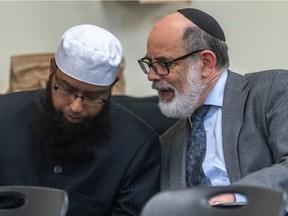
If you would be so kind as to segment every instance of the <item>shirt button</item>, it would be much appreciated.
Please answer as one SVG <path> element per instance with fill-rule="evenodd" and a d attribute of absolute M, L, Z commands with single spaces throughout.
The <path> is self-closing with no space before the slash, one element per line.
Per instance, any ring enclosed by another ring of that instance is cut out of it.
<path fill-rule="evenodd" d="M 60 166 L 55 166 L 54 168 L 54 172 L 57 174 L 61 173 L 62 171 L 62 167 Z"/>

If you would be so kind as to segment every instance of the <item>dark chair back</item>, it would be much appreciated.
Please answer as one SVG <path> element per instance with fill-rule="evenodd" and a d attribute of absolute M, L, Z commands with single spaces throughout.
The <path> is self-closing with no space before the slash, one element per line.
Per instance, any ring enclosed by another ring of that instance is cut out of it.
<path fill-rule="evenodd" d="M 158 96 L 141 97 L 137 97 L 114 95 L 116 96 L 112 96 L 112 99 L 128 109 L 141 118 L 149 125 L 160 135 L 161 135 L 175 123 L 178 119 L 169 118 L 165 116 L 161 113 L 160 109 L 158 106 L 159 99 Z"/>

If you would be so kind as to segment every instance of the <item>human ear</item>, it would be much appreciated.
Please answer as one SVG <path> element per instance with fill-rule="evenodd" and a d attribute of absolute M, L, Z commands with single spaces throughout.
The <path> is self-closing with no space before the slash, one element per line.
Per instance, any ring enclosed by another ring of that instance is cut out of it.
<path fill-rule="evenodd" d="M 55 59 L 53 56 L 50 61 L 50 75 L 51 75 L 56 72 L 57 68 L 56 61 L 55 63 Z"/>
<path fill-rule="evenodd" d="M 205 50 L 201 52 L 201 56 L 200 58 L 202 61 L 202 74 L 203 78 L 207 78 L 210 74 L 210 73 L 214 71 L 216 67 L 216 60 L 217 62 L 216 56 L 212 51 L 208 50 Z"/>

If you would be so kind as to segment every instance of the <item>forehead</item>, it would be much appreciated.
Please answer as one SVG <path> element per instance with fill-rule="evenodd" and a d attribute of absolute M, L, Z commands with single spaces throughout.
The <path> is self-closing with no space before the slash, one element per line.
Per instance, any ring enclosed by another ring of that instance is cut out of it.
<path fill-rule="evenodd" d="M 184 45 L 182 37 L 184 32 L 186 28 L 191 26 L 194 24 L 190 20 L 186 19 L 182 14 L 178 13 L 175 13 L 168 15 L 156 22 L 151 31 L 148 38 L 147 45 L 147 55 L 150 57 L 156 57 L 159 55 L 165 55 L 165 53 L 173 55 L 173 53 L 184 53 L 185 51 Z"/>
<path fill-rule="evenodd" d="M 99 86 L 86 83 L 83 82 L 75 79 L 75 78 L 69 76 L 64 73 L 63 73 L 58 67 L 56 72 L 58 81 L 62 83 L 63 84 L 70 86 L 68 87 L 73 87 L 73 89 L 84 92 L 96 92 L 109 90 L 110 86 Z"/>

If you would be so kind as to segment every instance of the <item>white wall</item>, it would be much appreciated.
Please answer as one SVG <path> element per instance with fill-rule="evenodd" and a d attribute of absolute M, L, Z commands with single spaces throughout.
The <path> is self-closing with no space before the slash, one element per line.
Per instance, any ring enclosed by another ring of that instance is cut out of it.
<path fill-rule="evenodd" d="M 146 55 L 146 39 L 153 23 L 161 15 L 174 11 L 178 8 L 191 7 L 202 9 L 215 17 L 224 29 L 229 47 L 231 69 L 242 74 L 251 71 L 255 71 L 272 68 L 288 68 L 288 24 L 288 1 L 201 1 L 193 0 L 189 3 L 180 1 L 167 3 L 142 5 L 135 1 L 61 1 L 0 1 L 0 25 L 1 29 L 0 44 L 0 93 L 5 93 L 8 88 L 9 80 L 10 56 L 27 53 L 48 52 L 55 52 L 57 45 L 62 34 L 65 30 L 74 25 L 85 23 L 95 24 L 105 28 L 115 34 L 122 42 L 127 63 L 125 73 L 127 86 L 126 90 L 128 95 L 139 96 L 146 96 L 155 94 L 145 76 L 141 71 L 136 60 Z"/>

